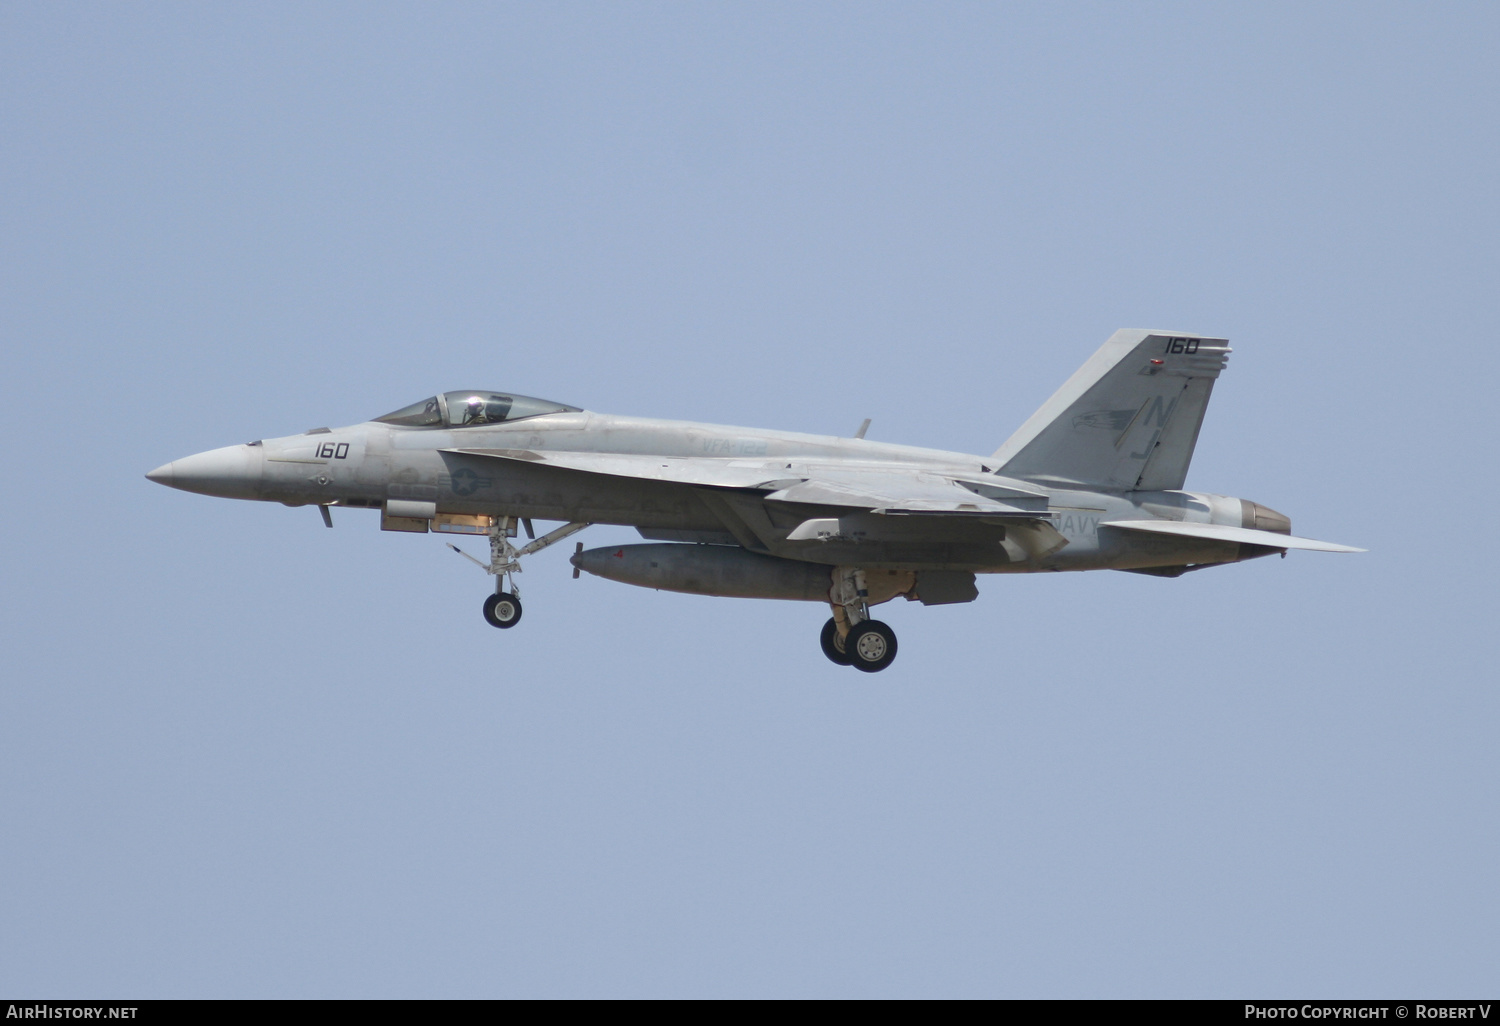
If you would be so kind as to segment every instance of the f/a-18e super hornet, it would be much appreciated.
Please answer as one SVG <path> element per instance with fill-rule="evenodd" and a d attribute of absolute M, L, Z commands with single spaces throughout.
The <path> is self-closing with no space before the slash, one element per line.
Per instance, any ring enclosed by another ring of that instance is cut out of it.
<path fill-rule="evenodd" d="M 717 596 L 803 600 L 832 606 L 820 643 L 831 661 L 873 673 L 890 665 L 898 649 L 892 628 L 870 616 L 870 608 L 900 596 L 929 605 L 968 602 L 977 598 L 976 574 L 1115 569 L 1165 577 L 1296 549 L 1348 552 L 1363 550 L 1291 536 L 1288 517 L 1248 500 L 1181 490 L 1209 399 L 1230 350 L 1225 340 L 1171 332 L 1119 330 L 992 455 L 976 456 L 865 440 L 867 423 L 848 438 L 599 414 L 509 392 L 480 390 L 444 392 L 365 423 L 215 449 L 166 464 L 146 475 L 152 481 L 208 495 L 317 506 L 330 527 L 330 506 L 379 509 L 382 530 L 487 536 L 490 561 L 468 557 L 497 579 L 482 614 L 496 628 L 514 627 L 523 611 L 514 577 L 523 558 L 596 523 L 632 526 L 649 542 L 574 551 L 573 570 L 650 588 Z M 532 520 L 564 521 L 564 525 L 536 538 Z M 531 540 L 517 547 L 518 524 Z"/>

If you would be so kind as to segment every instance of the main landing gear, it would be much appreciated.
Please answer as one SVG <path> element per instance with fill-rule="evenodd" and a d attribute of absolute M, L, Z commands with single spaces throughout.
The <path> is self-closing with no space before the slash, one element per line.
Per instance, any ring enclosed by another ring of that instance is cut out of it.
<path fill-rule="evenodd" d="M 488 533 L 491 546 L 491 560 L 487 565 L 449 542 L 449 547 L 496 578 L 495 593 L 487 597 L 483 604 L 483 618 L 493 627 L 507 629 L 520 622 L 523 607 L 513 575 L 521 571 L 520 559 L 543 549 L 587 527 L 588 523 L 570 523 L 535 539 L 529 521 L 524 521 L 528 536 L 534 539 L 518 550 L 509 540 L 517 535 L 517 517 L 492 517 Z"/>
<path fill-rule="evenodd" d="M 877 672 L 886 668 L 893 662 L 897 652 L 897 641 L 893 631 L 887 624 L 868 618 L 868 591 L 863 570 L 839 567 L 833 571 L 834 582 L 829 594 L 833 615 L 823 626 L 820 641 L 824 654 L 837 665 L 851 665 L 864 672 Z"/>

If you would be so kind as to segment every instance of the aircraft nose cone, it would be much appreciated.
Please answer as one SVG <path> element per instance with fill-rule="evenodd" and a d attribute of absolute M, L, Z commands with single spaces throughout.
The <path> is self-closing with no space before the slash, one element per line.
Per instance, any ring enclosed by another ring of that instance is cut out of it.
<path fill-rule="evenodd" d="M 208 451 L 179 459 L 152 471 L 146 475 L 152 481 L 183 490 L 221 497 L 254 499 L 259 497 L 262 474 L 262 453 L 259 447 L 236 445 Z"/>

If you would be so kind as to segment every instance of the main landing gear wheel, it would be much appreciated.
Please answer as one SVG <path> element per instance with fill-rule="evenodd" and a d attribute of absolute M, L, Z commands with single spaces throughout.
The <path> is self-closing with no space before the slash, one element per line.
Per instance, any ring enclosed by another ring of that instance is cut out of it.
<path fill-rule="evenodd" d="M 483 613 L 485 620 L 492 626 L 503 629 L 512 627 L 520 621 L 522 614 L 522 606 L 518 596 L 508 592 L 500 592 L 489 596 L 484 602 Z"/>
<path fill-rule="evenodd" d="M 847 652 L 843 640 L 839 638 L 835 619 L 830 618 L 823 627 L 820 639 L 823 652 L 835 664 L 847 666 L 851 664 L 852 658 Z"/>
<path fill-rule="evenodd" d="M 894 632 L 883 621 L 865 620 L 851 628 L 845 640 L 845 649 L 853 666 L 864 672 L 878 672 L 891 664 L 896 656 L 897 644 Z"/>

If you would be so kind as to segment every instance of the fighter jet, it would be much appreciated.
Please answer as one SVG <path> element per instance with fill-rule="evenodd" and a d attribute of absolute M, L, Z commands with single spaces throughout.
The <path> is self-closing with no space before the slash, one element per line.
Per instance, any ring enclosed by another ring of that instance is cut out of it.
<path fill-rule="evenodd" d="M 820 645 L 830 661 L 870 673 L 885 669 L 897 655 L 896 635 L 870 609 L 899 597 L 929 605 L 971 602 L 977 597 L 976 575 L 1111 569 L 1165 577 L 1298 549 L 1333 552 L 1364 550 L 1293 536 L 1289 517 L 1249 500 L 1182 490 L 1211 392 L 1231 352 L 1226 340 L 1177 332 L 1119 330 L 997 450 L 985 457 L 866 440 L 867 421 L 849 438 L 601 414 L 511 392 L 480 390 L 442 392 L 361 424 L 219 448 L 168 463 L 145 475 L 161 485 L 216 496 L 316 506 L 330 528 L 332 507 L 378 510 L 382 530 L 476 536 L 490 542 L 487 563 L 454 548 L 496 578 L 482 615 L 495 628 L 512 628 L 523 615 L 516 575 L 522 559 L 595 523 L 633 526 L 646 542 L 589 549 L 577 543 L 572 571 L 654 589 L 709 595 L 807 601 L 830 606 Z M 562 521 L 563 525 L 537 538 L 532 521 Z"/>

